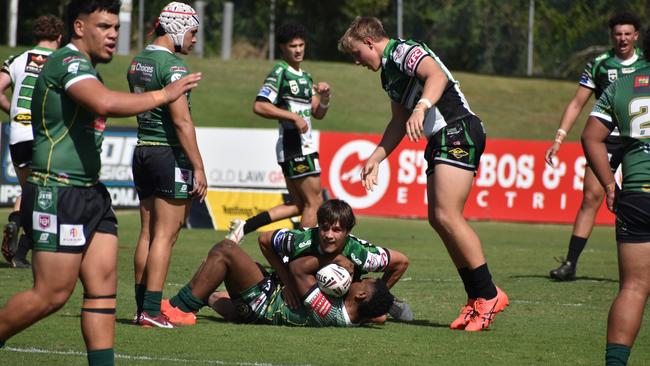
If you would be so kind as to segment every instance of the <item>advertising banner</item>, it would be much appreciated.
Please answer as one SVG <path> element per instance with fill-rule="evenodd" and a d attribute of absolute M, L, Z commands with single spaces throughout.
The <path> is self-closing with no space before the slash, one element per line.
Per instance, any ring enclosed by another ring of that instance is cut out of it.
<path fill-rule="evenodd" d="M 573 223 L 582 198 L 582 187 L 586 161 L 579 143 L 568 142 L 563 144 L 555 166 L 548 166 L 544 160 L 544 154 L 549 145 L 547 141 L 536 141 L 501 139 L 489 139 L 465 207 L 465 214 L 468 218 L 483 220 L 559 223 Z M 364 134 L 321 132 L 320 153 L 324 188 L 328 189 L 332 196 L 347 200 L 358 214 L 427 218 L 426 173 L 427 164 L 424 158 L 425 140 L 414 143 L 405 139 L 380 166 L 378 184 L 373 191 L 367 191 L 361 186 L 360 175 L 363 164 L 373 151 L 381 136 L 377 134 Z M 613 224 L 615 218 L 603 205 L 599 211 L 596 220 L 597 224 Z"/>

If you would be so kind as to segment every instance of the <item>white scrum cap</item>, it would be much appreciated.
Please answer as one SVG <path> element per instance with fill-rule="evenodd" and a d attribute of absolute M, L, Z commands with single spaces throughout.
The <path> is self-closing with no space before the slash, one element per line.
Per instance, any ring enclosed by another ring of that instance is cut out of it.
<path fill-rule="evenodd" d="M 171 2 L 164 7 L 160 14 L 158 21 L 163 30 L 172 38 L 176 50 L 179 51 L 183 44 L 183 39 L 186 32 L 191 29 L 199 26 L 198 16 L 195 10 L 190 6 L 186 4 L 178 2 Z"/>

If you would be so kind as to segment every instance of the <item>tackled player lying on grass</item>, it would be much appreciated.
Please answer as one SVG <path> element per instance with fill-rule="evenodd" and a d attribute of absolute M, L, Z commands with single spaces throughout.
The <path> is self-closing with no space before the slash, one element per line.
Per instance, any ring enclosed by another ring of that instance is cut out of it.
<path fill-rule="evenodd" d="M 163 300 L 162 312 L 174 325 L 191 325 L 196 323 L 195 312 L 209 304 L 228 321 L 247 323 L 320 327 L 330 326 L 345 327 L 374 321 L 387 313 L 394 299 L 383 280 L 368 278 L 352 283 L 346 296 L 339 298 L 331 297 L 322 293 L 313 274 L 319 268 L 333 261 L 305 256 L 289 262 L 288 268 L 299 295 L 303 300 L 303 305 L 295 309 L 288 306 L 283 296 L 283 286 L 276 276 L 267 273 L 245 252 L 234 242 L 226 238 L 213 247 L 189 283 L 185 286 L 169 301 Z M 348 260 L 341 256 L 336 256 L 334 261 L 341 262 L 347 269 L 352 267 Z M 214 292 L 223 282 L 228 292 Z"/>

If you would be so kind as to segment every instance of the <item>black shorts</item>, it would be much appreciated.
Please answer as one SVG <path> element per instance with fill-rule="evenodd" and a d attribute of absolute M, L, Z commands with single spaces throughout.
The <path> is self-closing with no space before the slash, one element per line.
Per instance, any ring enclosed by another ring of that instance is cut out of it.
<path fill-rule="evenodd" d="M 617 199 L 616 210 L 616 239 L 618 243 L 650 243 L 650 194 L 639 192 L 628 192 L 622 192 Z"/>
<path fill-rule="evenodd" d="M 425 158 L 427 162 L 427 168 L 426 172 L 427 176 L 434 173 L 435 164 L 445 164 L 454 166 L 466 170 L 474 171 L 478 170 L 480 158 L 484 152 L 486 140 L 486 134 L 481 120 L 476 115 L 471 115 L 462 119 L 455 121 L 444 127 L 435 134 L 429 138 L 425 151 Z"/>
<path fill-rule="evenodd" d="M 191 164 L 181 149 L 168 146 L 139 146 L 135 148 L 132 165 L 134 184 L 140 200 L 155 196 L 166 198 L 181 199 L 186 199 L 190 198 L 189 192 L 193 189 L 193 172 Z"/>
<path fill-rule="evenodd" d="M 297 179 L 309 176 L 319 176 L 321 172 L 319 162 L 319 155 L 318 152 L 307 155 L 294 157 L 288 159 L 283 162 L 279 163 L 282 169 L 284 176 L 289 179 Z"/>
<path fill-rule="evenodd" d="M 14 166 L 18 168 L 22 168 L 29 167 L 32 161 L 32 154 L 33 140 L 30 140 L 17 143 L 9 146 L 11 159 Z"/>
<path fill-rule="evenodd" d="M 52 186 L 44 187 L 29 182 L 23 190 L 20 214 L 22 223 L 26 234 L 34 243 L 34 250 L 54 252 L 81 253 L 86 248 L 95 232 L 101 232 L 117 236 L 117 220 L 111 205 L 110 195 L 103 184 L 99 183 L 90 187 L 75 187 L 71 186 L 61 187 Z"/>
<path fill-rule="evenodd" d="M 621 163 L 623 156 L 623 147 L 621 141 L 620 136 L 614 136 L 610 135 L 605 141 L 610 165 L 612 172 L 615 172 Z"/>

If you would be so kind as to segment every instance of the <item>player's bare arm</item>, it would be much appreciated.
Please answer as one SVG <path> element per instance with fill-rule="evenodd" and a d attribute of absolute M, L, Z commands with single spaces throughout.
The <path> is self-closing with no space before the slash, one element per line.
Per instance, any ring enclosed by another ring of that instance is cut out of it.
<path fill-rule="evenodd" d="M 423 124 L 426 112 L 436 104 L 442 95 L 448 82 L 448 78 L 441 69 L 431 57 L 426 57 L 421 62 L 416 71 L 416 74 L 419 79 L 424 81 L 424 85 L 422 95 L 420 100 L 416 105 L 406 123 L 406 133 L 410 141 L 415 141 L 424 135 L 424 131 Z"/>
<path fill-rule="evenodd" d="M 194 186 L 190 194 L 203 201 L 207 193 L 207 180 L 205 175 L 203 161 L 197 144 L 195 128 L 190 114 L 187 97 L 183 95 L 175 101 L 169 104 L 169 109 L 179 141 L 185 153 L 192 164 L 194 175 Z"/>
<path fill-rule="evenodd" d="M 382 278 L 386 283 L 387 287 L 390 289 L 394 284 L 398 282 L 407 269 L 409 265 L 409 261 L 407 256 L 400 252 L 395 250 L 386 248 L 390 254 L 390 262 L 388 266 L 384 271 Z"/>
<path fill-rule="evenodd" d="M 272 236 L 275 231 L 267 231 L 260 234 L 258 241 L 260 248 L 260 250 L 268 262 L 272 267 L 274 269 L 280 280 L 285 286 L 283 293 L 286 303 L 290 308 L 294 309 L 300 306 L 301 300 L 297 294 L 296 287 L 293 276 L 292 276 L 280 257 L 274 251 L 272 247 Z"/>
<path fill-rule="evenodd" d="M 253 109 L 254 113 L 264 118 L 277 120 L 279 119 L 293 121 L 298 129 L 303 133 L 307 132 L 308 126 L 306 122 L 302 117 L 297 114 L 284 109 L 282 109 L 269 102 L 261 101 L 255 101 Z"/>
<path fill-rule="evenodd" d="M 197 86 L 201 78 L 201 73 L 193 73 L 170 84 L 161 90 L 137 94 L 120 92 L 114 91 L 107 88 L 98 80 L 94 78 L 88 78 L 75 83 L 66 90 L 67 94 L 74 100 L 96 115 L 114 117 L 123 117 L 135 115 L 152 109 L 161 105 L 169 103 L 176 100 L 190 90 Z"/>
<path fill-rule="evenodd" d="M 313 88 L 316 95 L 312 97 L 312 116 L 317 119 L 322 119 L 327 113 L 331 96 L 331 88 L 329 84 L 325 82 L 320 82 L 315 84 Z"/>
<path fill-rule="evenodd" d="M 568 133 L 570 132 L 582 110 L 593 93 L 593 90 L 583 86 L 579 86 L 574 96 L 567 105 L 562 115 L 559 127 L 556 133 L 554 142 L 547 150 L 545 156 L 545 162 L 551 166 L 554 166 L 554 159 L 557 153 L 560 149 L 561 144 Z"/>
<path fill-rule="evenodd" d="M 11 77 L 5 72 L 0 72 L 0 109 L 4 111 L 5 113 L 10 114 L 10 100 L 6 96 L 6 91 L 10 88 L 12 84 Z"/>
<path fill-rule="evenodd" d="M 377 183 L 377 179 L 379 163 L 387 157 L 402 140 L 406 132 L 406 122 L 409 117 L 409 111 L 403 106 L 397 102 L 391 101 L 392 118 L 386 128 L 379 144 L 364 165 L 361 175 L 363 187 L 367 190 L 372 190 Z"/>
<path fill-rule="evenodd" d="M 611 131 L 595 117 L 590 116 L 581 137 L 582 145 L 587 159 L 591 168 L 601 184 L 605 189 L 608 209 L 614 213 L 615 185 L 615 180 L 609 162 L 605 140 Z"/>

